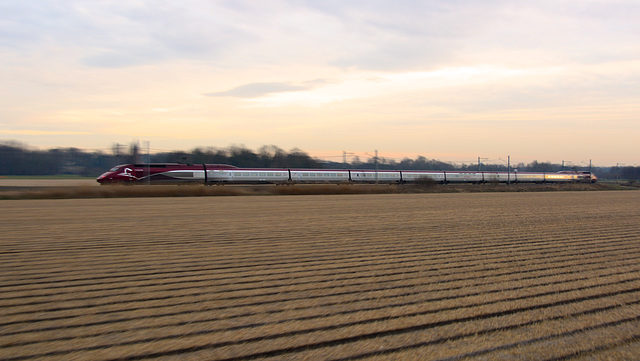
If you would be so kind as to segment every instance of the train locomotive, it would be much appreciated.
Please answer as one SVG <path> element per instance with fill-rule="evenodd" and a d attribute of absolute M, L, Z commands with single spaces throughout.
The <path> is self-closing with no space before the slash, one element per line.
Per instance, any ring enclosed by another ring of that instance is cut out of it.
<path fill-rule="evenodd" d="M 590 172 L 584 171 L 541 172 L 493 171 L 442 171 L 330 169 L 274 168 L 239 168 L 231 165 L 215 164 L 149 163 L 151 164 L 128 164 L 118 165 L 96 179 L 101 185 L 118 184 L 202 184 L 206 185 L 221 184 L 285 184 L 308 183 L 378 183 L 397 184 L 427 182 L 444 184 L 453 183 L 574 183 L 578 182 L 593 183 L 597 181 L 597 177 Z"/>

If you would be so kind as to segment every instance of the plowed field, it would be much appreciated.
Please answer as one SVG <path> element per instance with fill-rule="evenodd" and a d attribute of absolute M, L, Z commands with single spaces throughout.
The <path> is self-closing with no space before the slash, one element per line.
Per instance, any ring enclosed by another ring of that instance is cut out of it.
<path fill-rule="evenodd" d="M 496 360 L 500 359 L 565 360 L 635 359 L 640 352 L 640 191 L 608 192 L 419 194 L 39 200 L 0 200 L 0 360 L 144 360 L 343 359 Z"/>

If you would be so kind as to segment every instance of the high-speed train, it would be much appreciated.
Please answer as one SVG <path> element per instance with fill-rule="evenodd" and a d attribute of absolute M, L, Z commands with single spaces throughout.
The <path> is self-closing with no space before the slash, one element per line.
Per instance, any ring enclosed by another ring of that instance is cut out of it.
<path fill-rule="evenodd" d="M 239 168 L 231 165 L 209 164 L 153 163 L 149 164 L 130 164 L 118 165 L 96 179 L 101 185 L 114 184 L 167 184 L 198 183 L 207 185 L 216 184 L 257 184 L 261 183 L 282 184 L 311 183 L 381 183 L 394 184 L 429 182 L 445 184 L 450 183 L 548 183 L 597 182 L 597 177 L 590 172 L 565 171 L 554 173 L 528 172 L 480 171 L 476 172 L 462 171 L 382 170 L 338 169 L 265 168 Z"/>

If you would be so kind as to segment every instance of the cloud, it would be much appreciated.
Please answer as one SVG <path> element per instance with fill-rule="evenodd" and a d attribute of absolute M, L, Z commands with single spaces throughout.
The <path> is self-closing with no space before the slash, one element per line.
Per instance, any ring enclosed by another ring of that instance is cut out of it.
<path fill-rule="evenodd" d="M 0 2 L 0 46 L 12 49 L 28 49 L 41 55 L 42 49 L 58 49 L 55 54 L 73 54 L 76 61 L 88 67 L 121 68 L 148 64 L 169 63 L 175 59 L 201 61 L 230 69 L 265 64 L 287 65 L 304 63 L 348 69 L 396 71 L 427 70 L 443 66 L 468 65 L 479 61 L 508 62 L 572 61 L 583 62 L 621 56 L 638 57 L 635 41 L 640 32 L 640 23 L 634 19 L 640 7 L 637 1 L 544 0 L 533 2 L 490 0 L 479 2 L 460 0 L 446 2 L 401 0 L 393 2 L 374 0 L 335 1 L 271 1 L 267 3 L 243 0 L 214 2 L 199 0 L 180 2 L 154 2 L 142 0 L 132 2 L 39 0 L 36 4 L 24 1 Z"/>
<path fill-rule="evenodd" d="M 53 52 L 60 57 L 59 49 L 65 49 L 65 54 L 72 54 L 75 61 L 89 67 L 108 68 L 119 68 L 150 64 L 165 63 L 175 59 L 218 61 L 228 54 L 235 53 L 237 47 L 242 47 L 257 41 L 259 37 L 254 30 L 244 30 L 244 25 L 236 10 L 204 1 L 188 1 L 181 3 L 140 1 L 127 2 L 96 1 L 92 2 L 76 1 L 41 0 L 37 3 L 25 2 L 0 2 L 0 47 L 26 54 L 41 55 L 43 51 Z"/>
<path fill-rule="evenodd" d="M 0 130 L 0 134 L 24 135 L 88 135 L 95 134 L 92 132 L 68 131 L 52 131 L 42 130 L 22 129 L 17 130 Z"/>
<path fill-rule="evenodd" d="M 306 86 L 297 86 L 279 82 L 262 82 L 258 83 L 252 83 L 240 86 L 226 91 L 207 93 L 204 95 L 212 97 L 224 97 L 226 96 L 242 98 L 255 98 L 275 93 L 291 92 L 307 90 L 312 87 Z"/>

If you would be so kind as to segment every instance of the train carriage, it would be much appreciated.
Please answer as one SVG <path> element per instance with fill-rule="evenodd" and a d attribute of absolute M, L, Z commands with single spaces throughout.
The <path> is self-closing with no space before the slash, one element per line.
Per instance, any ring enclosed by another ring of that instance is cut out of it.
<path fill-rule="evenodd" d="M 522 182 L 523 183 L 543 183 L 545 180 L 545 175 L 544 173 L 522 172 L 514 172 L 513 175 L 516 183 Z"/>

